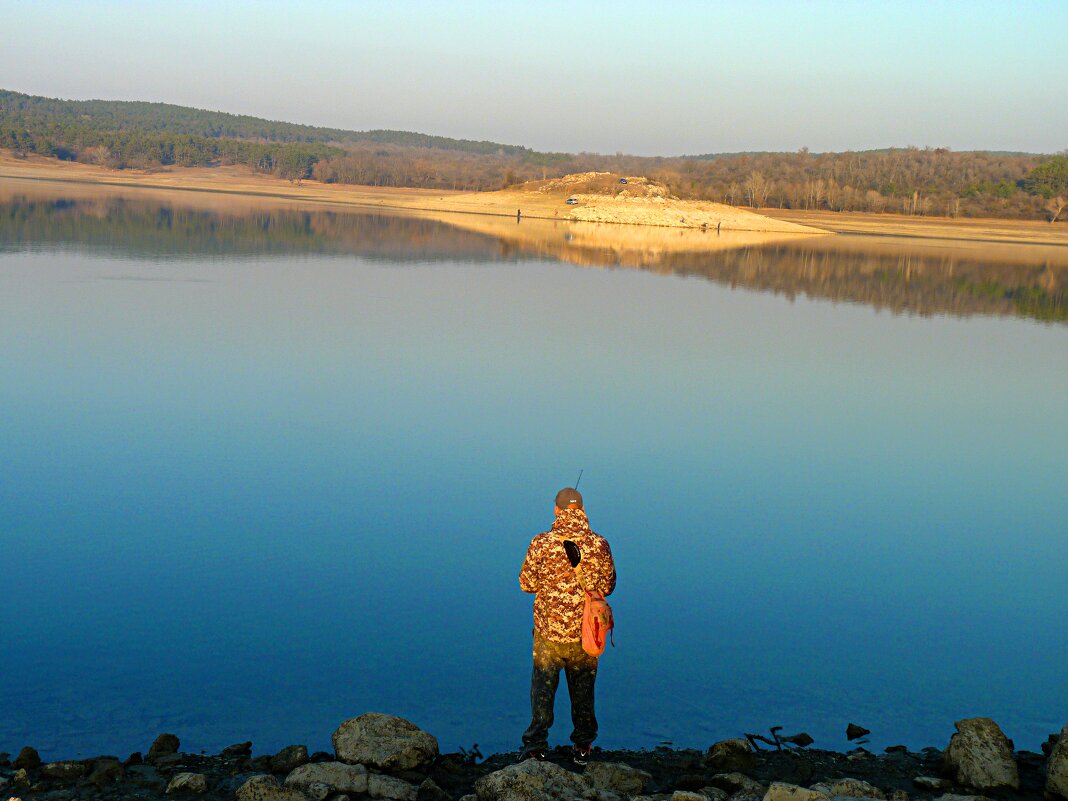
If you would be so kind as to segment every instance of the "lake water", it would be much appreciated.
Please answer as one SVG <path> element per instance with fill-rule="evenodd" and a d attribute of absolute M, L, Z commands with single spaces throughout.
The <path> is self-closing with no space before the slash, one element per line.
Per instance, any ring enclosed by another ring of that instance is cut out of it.
<path fill-rule="evenodd" d="M 616 648 L 604 656 L 596 692 L 604 747 L 696 746 L 778 725 L 812 734 L 818 747 L 844 747 L 847 722 L 872 729 L 872 745 L 944 746 L 957 718 L 990 714 L 1023 749 L 1068 723 L 1065 586 L 1068 569 L 1068 257 L 1009 248 L 959 253 L 846 236 L 695 251 L 664 242 L 613 249 L 612 234 L 525 222 L 499 236 L 433 221 L 371 214 L 207 206 L 8 183 L 0 204 L 0 550 L 3 557 L 0 693 L 0 751 L 33 744 L 49 759 L 144 750 L 162 730 L 179 734 L 183 750 L 212 752 L 247 738 L 261 754 L 295 742 L 323 750 L 340 721 L 371 709 L 403 715 L 437 735 L 444 751 L 479 743 L 484 753 L 515 748 L 528 721 L 530 604 L 516 580 L 528 540 L 551 523 L 553 494 L 579 474 L 593 528 L 609 538 L 618 564 Z M 565 742 L 570 729 L 563 686 L 552 742 Z"/>

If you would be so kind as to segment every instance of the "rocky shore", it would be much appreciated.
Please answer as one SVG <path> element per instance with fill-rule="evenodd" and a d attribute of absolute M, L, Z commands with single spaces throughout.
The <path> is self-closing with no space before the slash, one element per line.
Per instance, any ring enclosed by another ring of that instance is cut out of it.
<path fill-rule="evenodd" d="M 442 754 L 434 737 L 407 720 L 374 712 L 344 721 L 332 735 L 333 751 L 309 753 L 304 745 L 291 745 L 274 754 L 252 755 L 252 742 L 235 743 L 216 755 L 184 753 L 178 736 L 162 733 L 145 753 L 43 763 L 33 747 L 25 746 L 15 758 L 0 752 L 0 798 L 28 801 L 195 799 L 214 801 L 574 801 L 845 801 L 852 798 L 885 801 L 979 801 L 983 799 L 1068 801 L 1068 725 L 1043 744 L 1042 752 L 1017 751 L 994 721 L 983 717 L 959 721 L 945 749 L 927 748 L 915 753 L 897 745 L 875 754 L 861 747 L 846 753 L 809 748 L 807 735 L 738 738 L 714 743 L 706 751 L 663 748 L 638 751 L 595 751 L 586 767 L 573 765 L 569 748 L 551 752 L 549 761 L 516 761 L 516 754 L 501 754 L 482 759 L 477 750 Z M 851 723 L 847 736 L 856 740 L 867 732 Z"/>

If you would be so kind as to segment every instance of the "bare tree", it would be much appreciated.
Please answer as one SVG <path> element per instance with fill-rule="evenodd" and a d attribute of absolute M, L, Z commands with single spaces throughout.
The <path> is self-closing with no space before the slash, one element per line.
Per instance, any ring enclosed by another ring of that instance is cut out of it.
<path fill-rule="evenodd" d="M 1060 214 L 1068 204 L 1068 200 L 1062 196 L 1055 196 L 1048 200 L 1044 207 L 1052 215 L 1049 221 L 1051 224 L 1056 222 Z"/>
<path fill-rule="evenodd" d="M 766 201 L 771 189 L 771 184 L 760 171 L 753 171 L 747 178 L 744 184 L 750 207 L 762 207 L 766 206 Z"/>

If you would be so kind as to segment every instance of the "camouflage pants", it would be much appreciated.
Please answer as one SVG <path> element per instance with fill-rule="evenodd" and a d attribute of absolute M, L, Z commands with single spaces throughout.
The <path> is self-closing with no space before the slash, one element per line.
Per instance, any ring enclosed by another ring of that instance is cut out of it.
<path fill-rule="evenodd" d="M 594 709 L 594 688 L 599 658 L 585 654 L 580 641 L 559 643 L 544 639 L 535 631 L 533 635 L 533 666 L 531 684 L 532 721 L 522 738 L 525 750 L 548 750 L 548 733 L 554 719 L 554 702 L 561 668 L 565 672 L 571 704 L 572 731 L 571 739 L 574 744 L 587 745 L 596 739 L 598 727 Z"/>

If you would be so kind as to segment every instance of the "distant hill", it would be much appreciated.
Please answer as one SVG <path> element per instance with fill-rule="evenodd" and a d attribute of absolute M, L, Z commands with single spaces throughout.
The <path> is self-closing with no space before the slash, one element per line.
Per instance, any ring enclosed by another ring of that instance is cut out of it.
<path fill-rule="evenodd" d="M 320 143 L 371 142 L 458 151 L 479 154 L 519 155 L 530 152 L 530 148 L 493 142 L 459 139 L 398 130 L 380 130 L 358 131 L 305 125 L 163 103 L 136 101 L 88 100 L 80 101 L 35 96 L 0 89 L 0 123 L 20 121 L 27 127 L 75 125 L 111 131 L 176 134 L 207 138 L 223 138 L 282 143 Z"/>

